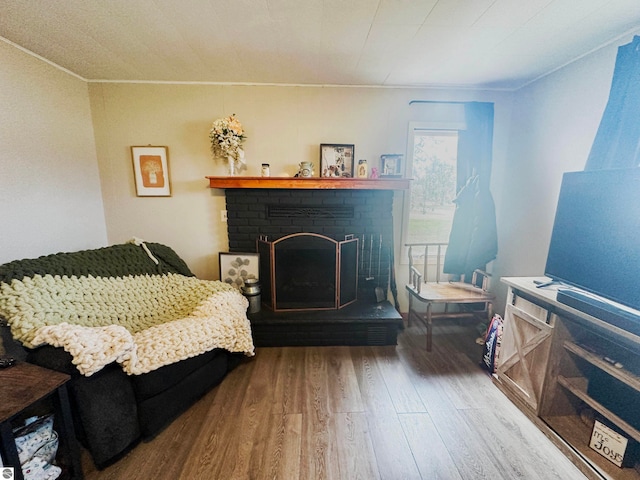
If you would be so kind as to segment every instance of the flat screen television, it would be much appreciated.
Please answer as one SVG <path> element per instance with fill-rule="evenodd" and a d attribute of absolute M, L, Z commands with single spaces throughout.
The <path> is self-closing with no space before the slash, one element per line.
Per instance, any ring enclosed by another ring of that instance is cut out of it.
<path fill-rule="evenodd" d="M 630 169 L 597 170 L 565 173 L 563 177 L 545 270 L 545 275 L 556 281 L 568 284 L 640 311 L 640 168 Z"/>

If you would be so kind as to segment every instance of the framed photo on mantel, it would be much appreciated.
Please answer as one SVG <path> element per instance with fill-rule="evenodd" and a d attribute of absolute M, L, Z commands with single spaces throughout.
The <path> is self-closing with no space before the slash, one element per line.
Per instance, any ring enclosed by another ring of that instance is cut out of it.
<path fill-rule="evenodd" d="M 320 144 L 320 177 L 345 177 L 349 178 L 353 177 L 353 173 L 355 153 L 355 146 L 352 144 Z"/>
<path fill-rule="evenodd" d="M 403 154 L 385 154 L 380 157 L 381 176 L 389 178 L 398 178 L 402 177 L 402 172 Z"/>

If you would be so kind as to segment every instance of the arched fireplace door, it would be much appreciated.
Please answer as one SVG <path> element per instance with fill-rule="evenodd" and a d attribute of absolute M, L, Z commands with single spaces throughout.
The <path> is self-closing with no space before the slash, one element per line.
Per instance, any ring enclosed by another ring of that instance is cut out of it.
<path fill-rule="evenodd" d="M 358 239 L 348 234 L 343 241 L 338 241 L 323 235 L 311 233 L 297 233 L 282 237 L 271 242 L 262 236 L 258 241 L 258 252 L 260 256 L 260 279 L 262 286 L 262 304 L 274 311 L 335 310 L 357 301 L 358 263 Z"/>

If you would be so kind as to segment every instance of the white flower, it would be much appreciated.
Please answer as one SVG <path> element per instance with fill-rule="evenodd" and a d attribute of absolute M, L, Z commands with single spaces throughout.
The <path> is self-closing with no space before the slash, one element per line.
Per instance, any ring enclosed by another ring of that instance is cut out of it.
<path fill-rule="evenodd" d="M 234 115 L 216 120 L 212 124 L 209 136 L 211 143 L 211 151 L 214 157 L 219 158 L 223 158 L 241 164 L 245 164 L 244 153 L 241 147 L 241 143 L 245 140 L 244 130 L 241 123 Z"/>

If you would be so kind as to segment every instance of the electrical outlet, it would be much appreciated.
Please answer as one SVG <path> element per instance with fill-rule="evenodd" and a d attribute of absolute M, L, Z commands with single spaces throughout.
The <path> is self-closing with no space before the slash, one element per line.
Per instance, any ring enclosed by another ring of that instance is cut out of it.
<path fill-rule="evenodd" d="M 222 223 L 227 223 L 227 210 L 221 210 L 220 213 L 220 219 Z"/>

